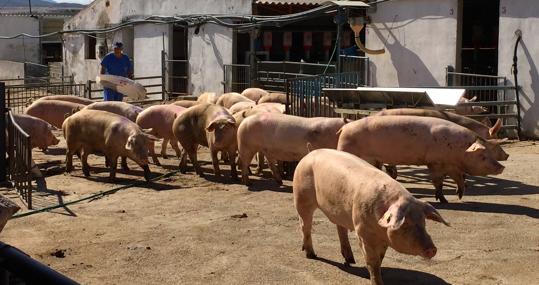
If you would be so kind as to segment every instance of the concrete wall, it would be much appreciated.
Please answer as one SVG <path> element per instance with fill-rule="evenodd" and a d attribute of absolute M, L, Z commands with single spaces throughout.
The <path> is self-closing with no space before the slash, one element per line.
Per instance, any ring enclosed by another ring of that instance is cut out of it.
<path fill-rule="evenodd" d="M 190 77 L 190 85 L 189 90 L 193 95 L 198 95 L 206 91 L 213 92 L 222 93 L 224 88 L 222 84 L 224 73 L 224 64 L 231 64 L 233 57 L 233 33 L 231 29 L 211 24 L 207 24 L 201 28 L 198 35 L 194 34 L 194 29 L 189 29 L 188 38 L 189 61 Z"/>
<path fill-rule="evenodd" d="M 166 16 L 196 14 L 251 14 L 251 0 L 225 0 L 221 1 L 207 0 L 192 1 L 188 0 L 155 1 L 133 0 L 125 0 L 111 1 L 107 8 L 104 0 L 97 0 L 70 20 L 64 25 L 64 29 L 89 28 L 98 28 L 124 21 L 130 18 L 151 15 L 161 15 Z M 188 49 L 190 64 L 190 76 L 189 92 L 196 95 L 206 90 L 222 92 L 223 64 L 231 63 L 233 55 L 232 36 L 232 30 L 209 24 L 201 27 L 199 34 L 194 35 L 194 29 L 189 29 Z M 172 43 L 170 26 L 165 25 L 143 24 L 134 27 L 132 48 L 126 40 L 130 36 L 121 31 L 111 35 L 108 41 L 109 45 L 116 39 L 120 39 L 127 45 L 124 50 L 129 56 L 134 58 L 135 76 L 152 76 L 161 74 L 161 54 L 163 35 L 165 33 L 166 52 L 170 54 L 172 50 L 169 45 Z M 79 35 L 66 38 L 65 59 L 69 72 L 75 74 L 75 81 L 80 82 L 95 78 L 99 67 L 99 60 L 86 60 L 84 56 L 85 44 L 84 37 Z M 127 53 L 131 48 L 132 54 Z"/>
<path fill-rule="evenodd" d="M 392 87 L 445 86 L 445 66 L 450 65 L 456 65 L 457 36 L 457 22 L 458 0 L 401 0 L 378 4 L 375 12 L 369 14 L 372 20 L 372 24 L 367 25 L 366 38 L 366 47 L 372 49 L 386 48 L 386 53 L 382 55 L 371 55 L 371 81 L 373 86 Z"/>
<path fill-rule="evenodd" d="M 0 60 L 0 79 L 9 79 L 24 78 L 24 63 L 18 62 L 8 61 L 4 60 Z M 16 84 L 21 84 L 21 82 L 17 80 Z M 11 83 L 5 83 L 9 85 Z"/>
<path fill-rule="evenodd" d="M 22 62 L 27 61 L 36 63 L 40 63 L 40 52 L 39 39 L 21 38 L 16 39 L 0 40 L 0 60 L 6 60 Z M 40 32 L 38 19 L 27 16 L 0 16 L 0 35 L 15 35 L 21 33 L 25 33 L 33 35 L 38 35 Z"/>
<path fill-rule="evenodd" d="M 539 6 L 536 0 L 500 0 L 500 14 L 498 66 L 498 74 L 507 77 L 514 85 L 514 78 L 511 72 L 513 61 L 513 55 L 516 39 L 515 31 L 518 29 L 522 31 L 522 41 L 519 46 L 517 51 L 518 61 L 518 83 L 521 88 L 520 94 L 522 125 L 524 135 L 534 138 L 539 138 L 539 102 L 536 102 L 536 96 L 539 92 L 539 46 L 537 43 L 537 33 L 539 25 Z"/>

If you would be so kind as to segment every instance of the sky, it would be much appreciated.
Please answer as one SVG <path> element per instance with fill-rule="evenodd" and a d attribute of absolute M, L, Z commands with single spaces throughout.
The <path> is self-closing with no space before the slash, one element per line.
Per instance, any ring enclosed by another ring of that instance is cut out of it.
<path fill-rule="evenodd" d="M 90 3 L 91 2 L 93 1 L 91 0 L 55 0 L 55 2 L 73 3 L 86 4 Z"/>

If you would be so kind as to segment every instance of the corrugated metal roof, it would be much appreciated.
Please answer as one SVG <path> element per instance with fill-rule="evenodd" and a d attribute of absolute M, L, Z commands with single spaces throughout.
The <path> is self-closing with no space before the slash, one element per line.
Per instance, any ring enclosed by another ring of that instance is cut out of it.
<path fill-rule="evenodd" d="M 269 5 L 267 4 L 278 5 L 320 5 L 329 0 L 256 0 L 255 4 L 264 4 Z"/>

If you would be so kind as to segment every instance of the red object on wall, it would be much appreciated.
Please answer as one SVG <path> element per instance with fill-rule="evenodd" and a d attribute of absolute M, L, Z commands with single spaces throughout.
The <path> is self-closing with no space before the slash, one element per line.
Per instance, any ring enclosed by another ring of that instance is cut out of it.
<path fill-rule="evenodd" d="M 331 48 L 332 40 L 332 33 L 330 32 L 324 32 L 323 37 L 323 44 L 324 50 L 329 50 Z"/>
<path fill-rule="evenodd" d="M 269 52 L 272 46 L 272 32 L 264 32 L 263 37 L 263 43 L 264 49 Z"/>
<path fill-rule="evenodd" d="M 311 49 L 312 45 L 312 32 L 304 32 L 303 43 L 304 49 L 307 51 Z"/>
<path fill-rule="evenodd" d="M 290 49 L 292 46 L 292 32 L 284 32 L 283 35 L 283 49 L 286 51 L 290 50 Z"/>

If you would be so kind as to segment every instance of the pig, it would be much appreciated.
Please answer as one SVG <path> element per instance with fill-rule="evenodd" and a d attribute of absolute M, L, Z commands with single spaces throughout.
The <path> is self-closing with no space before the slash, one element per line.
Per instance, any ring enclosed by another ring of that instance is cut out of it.
<path fill-rule="evenodd" d="M 84 105 L 88 105 L 94 103 L 94 101 L 85 98 L 72 95 L 51 95 L 40 98 L 39 100 L 54 100 L 65 101 Z"/>
<path fill-rule="evenodd" d="M 276 113 L 270 113 L 264 112 L 245 118 L 239 127 L 237 136 L 239 155 L 242 166 L 242 183 L 249 185 L 248 169 L 253 157 L 257 152 L 261 152 L 267 159 L 274 178 L 278 184 L 282 184 L 282 179 L 279 172 L 275 166 L 277 161 L 298 161 L 308 153 L 306 146 L 309 142 L 315 149 L 320 148 L 336 148 L 338 140 L 337 131 L 346 124 L 346 120 L 339 118 L 325 118 L 321 117 L 309 118 L 305 118 Z"/>
<path fill-rule="evenodd" d="M 231 168 L 231 177 L 233 180 L 237 179 L 237 173 L 235 161 L 237 147 L 236 138 L 236 123 L 233 117 L 224 107 L 212 104 L 205 103 L 194 106 L 186 110 L 175 119 L 172 129 L 174 135 L 178 140 L 184 149 L 180 163 L 180 171 L 185 172 L 188 154 L 195 169 L 196 173 L 202 176 L 203 174 L 197 160 L 197 151 L 198 145 L 209 147 L 211 154 L 214 171 L 215 176 L 220 176 L 219 162 L 217 156 L 219 151 L 228 152 L 229 161 Z"/>
<path fill-rule="evenodd" d="M 229 108 L 230 113 L 233 115 L 244 110 L 247 110 L 252 108 L 257 105 L 256 104 L 255 102 L 251 102 L 248 101 L 244 102 L 240 102 L 236 103 Z"/>
<path fill-rule="evenodd" d="M 491 128 L 473 119 L 460 115 L 448 112 L 426 109 L 404 108 L 399 108 L 397 109 L 389 109 L 381 111 L 375 114 L 375 116 L 387 116 L 402 115 L 413 116 L 434 117 L 450 121 L 469 129 L 475 132 L 484 139 L 489 139 L 494 143 L 500 143 L 506 140 L 495 140 L 500 129 L 502 125 L 501 119 L 498 119 L 495 125 Z M 396 167 L 391 165 L 386 167 L 386 169 L 393 178 L 397 178 L 397 171 Z M 494 158 L 500 161 L 504 161 L 509 157 L 503 150 Z"/>
<path fill-rule="evenodd" d="M 82 169 L 85 176 L 90 176 L 90 170 L 87 160 L 88 155 L 99 152 L 104 153 L 110 163 L 110 178 L 111 182 L 115 181 L 116 173 L 117 160 L 119 156 L 128 157 L 137 163 L 144 171 L 144 177 L 148 182 L 151 178 L 151 173 L 148 164 L 148 147 L 149 141 L 159 140 L 150 134 L 152 130 L 143 130 L 135 123 L 123 116 L 108 112 L 97 110 L 86 109 L 78 112 L 67 118 L 62 127 L 63 134 L 66 140 L 66 172 L 71 172 L 73 168 L 72 163 L 72 155 L 78 152 L 81 152 Z"/>
<path fill-rule="evenodd" d="M 31 147 L 33 148 L 37 147 L 44 151 L 51 145 L 57 145 L 60 141 L 53 135 L 52 130 L 56 129 L 50 124 L 42 119 L 22 114 L 13 114 L 15 121 L 31 138 Z"/>
<path fill-rule="evenodd" d="M 260 103 L 253 107 L 254 110 L 262 110 L 266 112 L 277 113 L 285 114 L 286 108 L 285 104 L 269 102 L 265 102 L 267 103 Z"/>
<path fill-rule="evenodd" d="M 259 102 L 258 101 L 260 98 L 269 94 L 268 92 L 262 89 L 258 88 L 247 88 L 240 94 L 250 99 L 255 102 Z"/>
<path fill-rule="evenodd" d="M 71 114 L 74 110 L 78 110 L 83 108 L 87 105 L 84 105 L 66 101 L 52 100 L 37 100 L 25 109 L 24 114 L 39 118 L 47 122 L 53 126 L 57 128 L 61 128 L 65 118 L 65 114 Z"/>
<path fill-rule="evenodd" d="M 264 103 L 278 103 L 285 104 L 287 103 L 287 99 L 286 94 L 280 93 L 269 93 L 268 95 L 261 97 L 257 103 L 259 104 Z"/>
<path fill-rule="evenodd" d="M 346 125 L 339 131 L 338 150 L 349 152 L 370 162 L 374 165 L 379 166 L 383 163 L 394 165 L 426 165 L 431 173 L 431 178 L 436 190 L 436 199 L 443 203 L 447 203 L 442 191 L 443 181 L 446 175 L 450 176 L 457 184 L 457 193 L 460 200 L 465 190 L 464 174 L 480 176 L 494 174 L 501 174 L 505 168 L 493 157 L 496 152 L 502 151 L 499 145 L 485 140 L 472 131 L 452 122 L 438 118 L 414 116 L 371 116 Z"/>
<path fill-rule="evenodd" d="M 171 105 L 182 106 L 180 107 L 188 108 L 198 104 L 200 102 L 189 100 L 180 100 L 175 102 L 171 103 Z"/>
<path fill-rule="evenodd" d="M 126 117 L 133 122 L 136 122 L 137 116 L 144 110 L 137 106 L 133 105 L 129 103 L 116 101 L 104 101 L 102 102 L 96 102 L 89 105 L 83 108 L 89 110 L 100 110 L 109 112 Z M 121 166 L 123 170 L 129 170 L 126 159 L 123 155 L 121 161 Z M 108 167 L 108 160 L 106 163 Z"/>
<path fill-rule="evenodd" d="M 100 110 L 109 112 L 126 117 L 133 122 L 136 122 L 137 117 L 143 110 L 143 108 L 136 106 L 126 102 L 112 101 L 105 101 L 101 102 L 95 102 L 85 107 L 85 109 L 92 110 Z"/>
<path fill-rule="evenodd" d="M 484 124 L 473 119 L 460 115 L 449 112 L 434 110 L 427 109 L 405 108 L 400 108 L 396 109 L 387 109 L 379 112 L 374 115 L 377 116 L 393 116 L 398 115 L 413 116 L 434 117 L 450 121 L 467 128 L 475 132 L 480 136 L 485 139 L 493 139 L 497 138 L 497 132 L 501 129 L 502 125 L 501 119 L 498 119 L 495 125 L 490 128 Z"/>
<path fill-rule="evenodd" d="M 314 211 L 318 208 L 336 225 L 341 247 L 341 252 L 346 264 L 356 263 L 353 254 L 348 237 L 348 231 L 354 231 L 358 238 L 370 276 L 371 284 L 383 284 L 381 273 L 381 264 L 388 246 L 403 254 L 416 255 L 429 259 L 436 255 L 437 249 L 425 228 L 425 218 L 450 226 L 432 205 L 415 198 L 399 183 L 361 159 L 351 154 L 331 149 L 319 149 L 311 152 L 300 161 L 294 173 L 293 184 L 294 205 L 298 213 L 303 239 L 303 248 L 307 258 L 317 258 L 313 248 L 311 232 Z"/>
<path fill-rule="evenodd" d="M 472 97 L 474 98 L 468 99 L 464 97 L 461 97 L 455 109 L 456 114 L 467 116 L 468 115 L 480 114 L 488 112 L 488 109 L 482 106 L 461 105 L 461 103 L 475 102 L 477 100 L 477 96 Z"/>
<path fill-rule="evenodd" d="M 166 148 L 169 141 L 179 159 L 181 156 L 181 152 L 178 146 L 178 142 L 172 131 L 172 126 L 174 121 L 186 108 L 174 105 L 154 105 L 141 112 L 137 118 L 136 123 L 143 129 L 152 129 L 150 134 L 158 138 L 163 138 L 164 140 L 162 144 L 161 155 L 166 159 Z M 154 164 L 161 165 L 154 151 L 154 141 L 149 141 L 149 152 L 152 157 Z"/>
<path fill-rule="evenodd" d="M 228 109 L 232 107 L 235 104 L 239 102 L 249 102 L 255 104 L 255 102 L 240 94 L 235 92 L 229 92 L 231 93 L 226 93 L 220 96 L 216 103 L 217 105 L 222 106 Z"/>
<path fill-rule="evenodd" d="M 217 101 L 219 97 L 215 92 L 205 92 L 200 95 L 197 100 L 198 103 L 205 103 L 216 104 Z"/>

